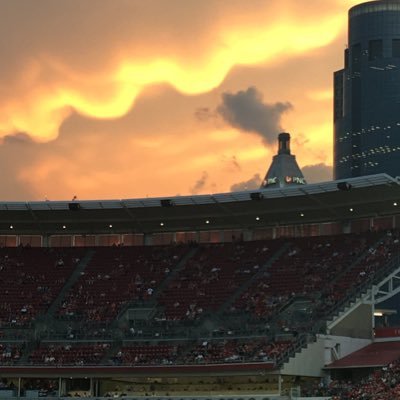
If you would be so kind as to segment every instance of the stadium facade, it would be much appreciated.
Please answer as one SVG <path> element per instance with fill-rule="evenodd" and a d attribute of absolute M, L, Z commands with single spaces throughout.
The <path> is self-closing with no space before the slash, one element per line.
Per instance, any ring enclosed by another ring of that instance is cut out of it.
<path fill-rule="evenodd" d="M 344 55 L 344 68 L 334 73 L 334 178 L 339 179 L 381 173 L 386 173 L 392 176 L 400 176 L 400 12 L 400 2 L 396 0 L 379 0 L 360 4 L 350 9 L 349 16 L 348 46 Z"/>
<path fill-rule="evenodd" d="M 399 273 L 400 183 L 387 174 L 310 185 L 210 195 L 100 201 L 0 203 L 1 326 L 0 355 L 1 396 L 12 397 L 67 396 L 157 398 L 208 398 L 225 396 L 233 399 L 276 398 L 305 390 L 327 376 L 363 376 L 375 365 L 385 365 L 395 360 L 399 354 L 391 350 L 389 358 L 373 357 L 359 366 L 351 355 L 358 351 L 384 354 L 374 350 L 383 342 L 398 342 L 399 332 L 395 329 L 382 333 L 374 315 L 379 305 L 399 292 Z"/>

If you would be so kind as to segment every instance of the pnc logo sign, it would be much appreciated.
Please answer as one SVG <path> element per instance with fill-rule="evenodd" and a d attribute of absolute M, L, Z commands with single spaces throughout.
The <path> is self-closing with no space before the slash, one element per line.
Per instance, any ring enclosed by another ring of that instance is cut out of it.
<path fill-rule="evenodd" d="M 306 183 L 305 179 L 302 177 L 285 176 L 284 181 L 288 184 L 300 184 L 305 185 Z M 269 178 L 263 182 L 263 186 L 273 185 L 279 183 L 279 181 L 278 177 L 272 177 L 274 178 Z"/>

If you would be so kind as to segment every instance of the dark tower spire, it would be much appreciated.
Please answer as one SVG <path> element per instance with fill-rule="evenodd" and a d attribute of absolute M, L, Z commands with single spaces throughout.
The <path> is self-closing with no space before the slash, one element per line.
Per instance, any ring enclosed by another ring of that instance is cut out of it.
<path fill-rule="evenodd" d="M 261 185 L 261 188 L 275 188 L 280 187 L 302 185 L 306 184 L 304 177 L 296 161 L 295 156 L 291 154 L 290 147 L 290 133 L 280 133 L 278 136 L 278 154 L 274 156 L 270 167 Z"/>
<path fill-rule="evenodd" d="M 290 151 L 290 134 L 288 133 L 280 133 L 278 136 L 278 144 L 279 142 L 278 154 L 291 154 Z"/>

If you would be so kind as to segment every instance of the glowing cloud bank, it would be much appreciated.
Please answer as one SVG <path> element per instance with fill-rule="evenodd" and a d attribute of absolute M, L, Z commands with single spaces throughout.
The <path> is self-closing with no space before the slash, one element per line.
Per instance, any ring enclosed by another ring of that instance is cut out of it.
<path fill-rule="evenodd" d="M 342 15 L 327 9 L 321 9 L 318 19 L 311 21 L 312 15 L 305 18 L 297 14 L 293 1 L 284 1 L 272 6 L 267 2 L 260 1 L 258 6 L 246 11 L 241 18 L 242 9 L 238 2 L 233 2 L 234 7 L 224 9 L 219 1 L 207 1 L 208 10 L 200 9 L 196 20 L 200 20 L 203 14 L 215 12 L 215 22 L 209 17 L 203 27 L 194 32 L 200 39 L 191 37 L 190 25 L 182 25 L 178 2 L 171 2 L 170 13 L 174 18 L 165 25 L 157 26 L 157 21 L 151 26 L 154 35 L 147 41 L 146 30 L 122 30 L 120 40 L 115 37 L 109 38 L 111 28 L 108 23 L 101 37 L 102 18 L 90 18 L 86 0 L 74 2 L 83 6 L 82 12 L 87 21 L 75 22 L 76 16 L 71 10 L 61 22 L 60 30 L 66 30 L 68 25 L 76 26 L 76 32 L 71 33 L 71 41 L 82 35 L 81 41 L 88 46 L 92 45 L 87 37 L 89 28 L 98 36 L 99 46 L 97 50 L 87 49 L 88 55 L 82 56 L 85 46 L 76 45 L 76 55 L 70 42 L 63 48 L 64 33 L 54 32 L 55 44 L 48 40 L 37 26 L 25 29 L 23 24 L 18 24 L 22 31 L 14 35 L 24 35 L 28 43 L 27 35 L 35 35 L 35 28 L 39 29 L 36 45 L 31 49 L 27 43 L 21 46 L 21 39 L 15 39 L 19 47 L 19 54 L 4 54 L 3 59 L 14 58 L 19 67 L 10 80 L 1 82 L 2 99 L 0 103 L 0 136 L 24 132 L 41 142 L 57 138 L 60 125 L 74 110 L 83 115 L 95 118 L 117 118 L 127 113 L 137 97 L 148 86 L 161 83 L 165 83 L 188 95 L 203 93 L 219 86 L 234 66 L 281 62 L 298 54 L 324 46 L 333 41 L 342 28 L 344 20 Z M 139 11 L 134 14 L 129 3 L 120 0 L 115 2 L 118 12 L 112 10 L 108 0 L 98 4 L 104 13 L 110 12 L 114 18 L 132 12 L 131 25 L 135 24 L 137 16 L 150 11 L 140 9 L 140 2 L 131 2 Z M 58 11 L 46 0 L 52 13 L 47 18 L 57 19 L 63 11 L 62 6 Z M 185 32 L 193 39 L 193 45 L 199 44 L 198 54 L 185 41 Z M 16 0 L 13 12 L 31 7 L 23 2 Z M 159 43 L 154 40 L 155 34 L 171 36 L 171 43 L 164 39 Z M 192 17 L 196 12 L 195 3 L 188 1 L 193 10 L 186 10 Z M 174 32 L 174 21 L 184 32 Z M 37 23 L 45 23 L 44 16 Z M 98 56 L 103 50 L 103 60 Z M 83 29 L 84 22 L 90 27 Z M 57 37 L 61 46 L 57 48 Z M 223 11 L 227 16 L 222 19 Z"/>

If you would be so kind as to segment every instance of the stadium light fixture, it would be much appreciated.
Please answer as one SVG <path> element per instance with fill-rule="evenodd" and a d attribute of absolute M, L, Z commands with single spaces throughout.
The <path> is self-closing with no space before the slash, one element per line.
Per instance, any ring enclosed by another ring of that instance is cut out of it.
<path fill-rule="evenodd" d="M 256 219 L 256 221 L 260 221 L 260 217 L 257 216 Z"/>
<path fill-rule="evenodd" d="M 352 187 L 352 185 L 350 183 L 346 182 L 339 182 L 337 185 L 338 190 L 343 191 L 350 191 Z"/>
<path fill-rule="evenodd" d="M 11 230 L 14 229 L 13 225 L 10 225 L 9 227 Z"/>
<path fill-rule="evenodd" d="M 205 223 L 208 224 L 211 222 L 208 220 L 206 220 Z"/>
<path fill-rule="evenodd" d="M 69 210 L 74 211 L 78 211 L 82 208 L 81 207 L 80 203 L 76 202 L 73 201 L 73 202 L 68 203 L 68 206 Z"/>
<path fill-rule="evenodd" d="M 250 193 L 250 196 L 251 200 L 258 201 L 262 200 L 264 199 L 264 195 L 260 192 L 253 192 L 255 193 Z"/>
<path fill-rule="evenodd" d="M 109 228 L 112 228 L 114 226 L 111 224 L 109 224 Z"/>
<path fill-rule="evenodd" d="M 62 229 L 66 229 L 66 225 L 64 225 L 63 224 Z"/>
<path fill-rule="evenodd" d="M 303 217 L 306 215 L 303 213 L 301 213 L 300 216 Z"/>
<path fill-rule="evenodd" d="M 349 211 L 352 212 L 355 210 L 352 208 L 350 208 Z"/>
<path fill-rule="evenodd" d="M 393 206 L 397 207 L 398 203 L 396 201 L 395 203 L 394 201 Z"/>
<path fill-rule="evenodd" d="M 174 206 L 174 202 L 170 199 L 164 199 L 160 200 L 160 203 L 162 207 L 170 207 Z"/>
<path fill-rule="evenodd" d="M 162 221 L 160 224 L 161 227 L 165 225 L 164 224 Z"/>

